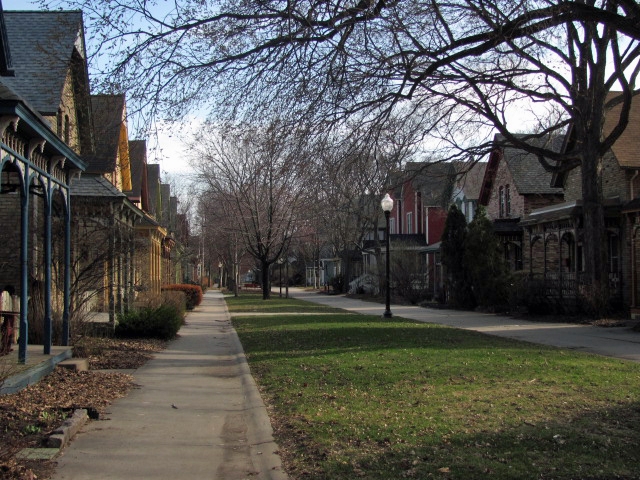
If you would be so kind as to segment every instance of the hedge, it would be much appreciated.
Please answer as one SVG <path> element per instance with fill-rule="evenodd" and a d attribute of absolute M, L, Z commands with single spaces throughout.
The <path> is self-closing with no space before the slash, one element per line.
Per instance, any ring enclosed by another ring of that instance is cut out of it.
<path fill-rule="evenodd" d="M 127 313 L 123 315 L 119 316 L 115 331 L 115 335 L 120 338 L 156 338 L 164 340 L 169 340 L 174 338 L 179 330 L 183 323 L 183 317 L 177 308 L 172 305 L 165 304 L 155 308 L 147 307 Z"/>
<path fill-rule="evenodd" d="M 187 310 L 192 310 L 202 302 L 203 294 L 202 289 L 199 285 L 185 284 L 172 284 L 170 285 L 165 285 L 162 287 L 162 291 L 180 291 L 185 293 L 186 299 L 186 306 Z"/>

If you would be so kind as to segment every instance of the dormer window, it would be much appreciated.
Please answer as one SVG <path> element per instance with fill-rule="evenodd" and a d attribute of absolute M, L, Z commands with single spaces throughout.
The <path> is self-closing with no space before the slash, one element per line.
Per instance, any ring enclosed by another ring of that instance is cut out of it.
<path fill-rule="evenodd" d="M 505 214 L 508 218 L 509 217 L 511 216 L 511 212 L 510 191 L 510 186 L 507 184 L 505 187 Z"/>
<path fill-rule="evenodd" d="M 505 215 L 505 207 L 506 209 L 505 200 L 505 190 L 503 186 L 499 186 L 499 218 L 503 218 Z"/>

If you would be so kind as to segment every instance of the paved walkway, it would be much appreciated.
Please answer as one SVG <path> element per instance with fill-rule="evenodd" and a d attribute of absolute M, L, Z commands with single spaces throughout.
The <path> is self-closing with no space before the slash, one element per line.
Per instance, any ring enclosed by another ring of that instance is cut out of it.
<path fill-rule="evenodd" d="M 418 306 L 391 305 L 392 315 L 424 322 L 429 322 L 483 332 L 489 334 L 569 349 L 582 351 L 640 362 L 640 332 L 634 332 L 630 327 L 612 327 L 608 328 L 585 325 L 534 322 L 497 315 L 472 312 L 416 307 Z M 382 316 L 384 305 L 348 298 L 342 295 L 328 295 L 296 288 L 289 288 L 290 296 L 355 312 Z"/>
<path fill-rule="evenodd" d="M 239 479 L 282 480 L 287 478 L 281 467 L 268 415 L 249 370 L 241 345 L 231 323 L 222 295 L 218 292 L 207 292 L 201 305 L 188 315 L 187 324 L 180 331 L 180 337 L 133 374 L 138 387 L 112 405 L 106 419 L 88 423 L 64 451 L 55 474 L 54 480 L 152 479 L 157 480 L 235 480 Z"/>
<path fill-rule="evenodd" d="M 272 435 L 270 420 L 247 365 L 245 356 L 220 292 L 207 292 L 201 306 L 189 314 L 178 339 L 133 375 L 138 387 L 113 404 L 106 419 L 88 423 L 61 455 L 54 480 L 153 479 L 286 480 Z M 606 328 L 568 324 L 531 322 L 497 315 L 392 305 L 394 316 L 474 330 L 490 334 L 636 361 L 640 361 L 640 334 L 628 328 Z M 334 295 L 328 295 L 291 288 L 290 296 L 359 313 L 382 315 L 385 306 Z"/>

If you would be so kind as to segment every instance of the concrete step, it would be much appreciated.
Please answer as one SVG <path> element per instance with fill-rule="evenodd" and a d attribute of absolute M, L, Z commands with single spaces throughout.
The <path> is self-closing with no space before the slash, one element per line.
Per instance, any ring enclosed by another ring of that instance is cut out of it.
<path fill-rule="evenodd" d="M 85 371 L 89 370 L 89 364 L 88 359 L 80 358 L 71 358 L 58 363 L 58 366 L 64 368 L 72 370 L 77 372 L 80 371 Z"/>

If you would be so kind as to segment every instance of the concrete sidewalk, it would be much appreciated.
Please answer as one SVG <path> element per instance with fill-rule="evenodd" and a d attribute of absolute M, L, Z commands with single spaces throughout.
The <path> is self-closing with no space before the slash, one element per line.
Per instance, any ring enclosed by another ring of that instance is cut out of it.
<path fill-rule="evenodd" d="M 282 469 L 267 412 L 248 368 L 242 347 L 230 320 L 222 294 L 218 292 L 207 292 L 201 305 L 187 316 L 187 324 L 181 329 L 179 338 L 133 374 L 138 387 L 113 404 L 106 419 L 88 423 L 59 458 L 54 480 L 151 479 L 157 480 L 210 479 L 218 480 L 259 479 L 283 480 L 287 477 Z"/>
<path fill-rule="evenodd" d="M 535 322 L 498 315 L 465 311 L 447 310 L 401 305 L 391 305 L 391 310 L 394 316 L 425 322 L 436 323 L 458 328 L 473 330 L 499 336 L 574 350 L 578 350 L 605 356 L 640 362 L 640 332 L 635 332 L 629 327 L 611 327 L 607 328 L 585 325 Z M 348 298 L 343 295 L 328 295 L 298 288 L 289 288 L 290 296 L 354 312 L 382 316 L 385 305 Z"/>

